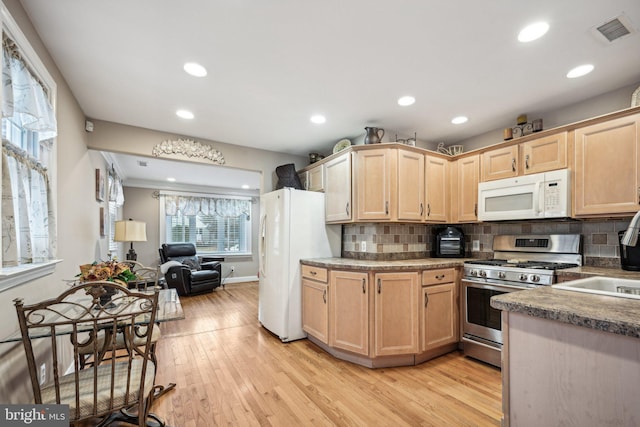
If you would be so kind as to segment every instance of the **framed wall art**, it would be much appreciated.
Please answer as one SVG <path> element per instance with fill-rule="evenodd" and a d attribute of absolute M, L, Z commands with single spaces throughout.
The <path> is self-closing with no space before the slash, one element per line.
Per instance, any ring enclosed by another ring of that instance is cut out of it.
<path fill-rule="evenodd" d="M 105 195 L 106 191 L 105 186 L 105 178 L 102 170 L 98 168 L 99 169 L 95 169 L 95 179 L 96 201 L 105 201 Z"/>

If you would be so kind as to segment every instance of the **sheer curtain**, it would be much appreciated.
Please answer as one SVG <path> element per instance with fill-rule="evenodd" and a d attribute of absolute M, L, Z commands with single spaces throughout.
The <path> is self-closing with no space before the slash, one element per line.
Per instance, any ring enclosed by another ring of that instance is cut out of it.
<path fill-rule="evenodd" d="M 48 155 L 48 149 L 57 133 L 57 126 L 54 112 L 46 93 L 39 81 L 34 77 L 10 40 L 3 36 L 2 99 L 3 129 L 12 129 L 5 132 L 10 139 L 3 139 L 2 144 L 2 263 L 4 267 L 41 262 L 55 258 L 56 246 L 55 215 L 51 198 L 53 194 L 47 169 L 39 160 Z M 18 128 L 20 132 L 13 132 L 13 128 Z"/>
<path fill-rule="evenodd" d="M 163 195 L 165 206 L 165 213 L 170 216 L 181 215 L 190 216 L 199 214 L 204 215 L 216 215 L 224 217 L 237 217 L 241 215 L 245 215 L 249 216 L 251 211 L 251 201 L 246 199 L 226 198 L 222 196 L 213 196 L 209 197 L 199 196 L 187 196 Z"/>

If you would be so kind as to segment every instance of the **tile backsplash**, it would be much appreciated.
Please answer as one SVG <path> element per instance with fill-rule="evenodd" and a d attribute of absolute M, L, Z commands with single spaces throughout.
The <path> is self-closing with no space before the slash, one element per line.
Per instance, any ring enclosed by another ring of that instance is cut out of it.
<path fill-rule="evenodd" d="M 587 220 L 555 220 L 500 222 L 454 225 L 462 229 L 465 235 L 466 251 L 469 256 L 481 258 L 491 258 L 493 236 L 500 234 L 542 234 L 546 233 L 561 234 L 565 233 L 582 234 L 583 244 L 584 264 L 603 267 L 618 267 L 620 263 L 620 254 L 618 240 L 618 231 L 626 229 L 630 221 L 630 218 Z M 431 256 L 435 235 L 444 225 L 405 224 L 364 223 L 366 224 L 343 224 L 343 256 L 347 258 L 376 260 L 413 259 Z M 473 240 L 479 241 L 479 251 L 472 251 Z"/>

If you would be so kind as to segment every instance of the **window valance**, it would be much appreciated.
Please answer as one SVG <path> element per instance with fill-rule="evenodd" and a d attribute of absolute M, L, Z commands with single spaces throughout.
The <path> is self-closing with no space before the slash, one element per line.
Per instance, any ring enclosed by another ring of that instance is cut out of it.
<path fill-rule="evenodd" d="M 221 196 L 183 196 L 162 194 L 165 205 L 165 211 L 167 215 L 184 215 L 188 216 L 200 214 L 201 215 L 215 215 L 223 217 L 238 217 L 242 215 L 249 216 L 251 211 L 251 201 L 247 198 L 232 198 Z"/>
<path fill-rule="evenodd" d="M 54 138 L 57 134 L 57 123 L 53 108 L 43 87 L 30 71 L 27 65 L 21 57 L 12 40 L 3 35 L 3 54 L 4 58 L 2 67 L 3 79 L 4 84 L 2 90 L 2 118 L 8 118 L 19 126 L 37 132 L 40 141 Z"/>

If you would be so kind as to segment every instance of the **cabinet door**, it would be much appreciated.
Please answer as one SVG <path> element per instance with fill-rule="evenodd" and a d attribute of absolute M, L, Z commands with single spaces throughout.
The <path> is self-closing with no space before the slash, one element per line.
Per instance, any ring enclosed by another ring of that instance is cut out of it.
<path fill-rule="evenodd" d="M 575 158 L 574 211 L 576 216 L 600 215 L 626 213 L 634 213 L 640 208 L 639 169 L 640 157 L 638 148 L 640 124 L 640 114 L 637 114 L 581 128 L 575 130 Z"/>
<path fill-rule="evenodd" d="M 454 282 L 438 285 L 426 286 L 422 288 L 422 302 L 423 308 L 421 312 L 422 337 L 420 349 L 422 352 L 437 348 L 441 346 L 458 342 L 458 298 L 456 285 Z"/>
<path fill-rule="evenodd" d="M 567 167 L 567 131 L 530 141 L 521 144 L 521 162 L 524 174 L 530 174 L 565 168 Z"/>
<path fill-rule="evenodd" d="M 297 173 L 299 178 L 303 189 L 308 190 L 309 183 L 308 178 L 308 171 L 304 171 L 304 172 Z"/>
<path fill-rule="evenodd" d="M 374 356 L 409 354 L 417 353 L 419 348 L 419 306 L 420 290 L 418 273 L 407 272 L 407 273 L 376 273 L 374 286 L 375 290 L 374 303 L 375 307 L 374 322 Z"/>
<path fill-rule="evenodd" d="M 329 161 L 325 165 L 325 216 L 326 222 L 347 222 L 351 220 L 352 216 L 352 207 L 351 194 L 352 190 L 351 179 L 351 153 L 347 152 Z"/>
<path fill-rule="evenodd" d="M 302 279 L 302 316 L 303 330 L 324 343 L 329 343 L 328 334 L 328 297 L 329 299 L 327 283 L 321 283 L 306 279 Z"/>
<path fill-rule="evenodd" d="M 424 197 L 425 171 L 424 154 L 403 150 L 398 150 L 397 168 L 398 186 L 397 184 L 398 214 L 397 219 L 401 221 L 422 221 L 425 210 Z"/>
<path fill-rule="evenodd" d="M 329 346 L 365 355 L 369 355 L 369 329 L 368 278 L 367 273 L 363 273 L 339 271 L 331 271 L 330 276 L 329 337 Z"/>
<path fill-rule="evenodd" d="M 451 174 L 452 180 L 452 221 L 461 223 L 477 221 L 478 193 L 478 186 L 480 171 L 480 161 L 479 154 L 467 157 L 461 158 L 452 163 L 453 170 Z"/>
<path fill-rule="evenodd" d="M 355 155 L 354 166 L 356 185 L 356 220 L 390 220 L 392 216 L 392 187 L 395 195 L 396 182 L 395 178 L 396 158 L 397 150 L 389 148 L 376 149 L 357 151 Z"/>
<path fill-rule="evenodd" d="M 449 160 L 429 155 L 425 156 L 426 165 L 425 169 L 426 185 L 426 206 L 425 219 L 430 222 L 448 222 L 449 202 L 450 193 L 446 190 L 449 183 L 448 176 L 448 168 Z"/>
<path fill-rule="evenodd" d="M 487 181 L 518 176 L 518 167 L 517 163 L 518 155 L 518 146 L 516 145 L 506 147 L 497 149 L 486 152 L 482 154 L 482 182 Z"/>
<path fill-rule="evenodd" d="M 320 192 L 324 191 L 324 165 L 319 165 L 307 171 L 308 179 L 307 187 L 306 188 L 310 191 L 316 191 Z"/>

